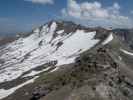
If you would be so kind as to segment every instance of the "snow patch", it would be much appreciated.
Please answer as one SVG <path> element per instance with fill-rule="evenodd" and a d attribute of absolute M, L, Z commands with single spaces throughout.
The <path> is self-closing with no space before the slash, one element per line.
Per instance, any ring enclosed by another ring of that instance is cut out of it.
<path fill-rule="evenodd" d="M 22 87 L 26 85 L 34 82 L 36 78 L 37 80 L 38 76 L 37 76 L 33 78 L 32 79 L 25 82 L 17 86 L 7 90 L 3 89 L 0 89 L 0 99 L 6 98 L 7 97 L 12 94 L 17 90 Z"/>
<path fill-rule="evenodd" d="M 122 57 L 120 56 L 118 56 L 120 61 L 122 60 Z"/>
<path fill-rule="evenodd" d="M 126 54 L 133 56 L 133 53 L 130 52 L 123 49 L 121 49 L 119 50 Z"/>
<path fill-rule="evenodd" d="M 113 34 L 111 33 L 108 37 L 102 44 L 102 45 L 106 45 L 107 44 L 113 40 Z"/>
<path fill-rule="evenodd" d="M 60 30 L 55 33 L 59 34 L 62 34 L 64 31 L 65 30 Z"/>
<path fill-rule="evenodd" d="M 51 73 L 56 71 L 60 68 L 58 67 L 56 67 L 56 68 L 49 72 L 51 72 Z"/>
<path fill-rule="evenodd" d="M 29 73 L 21 77 L 24 77 L 22 78 L 34 76 L 46 71 L 47 71 L 52 67 L 47 67 L 47 68 L 40 71 L 32 71 Z"/>
<path fill-rule="evenodd" d="M 37 28 L 32 32 L 37 33 L 40 31 L 39 28 Z"/>

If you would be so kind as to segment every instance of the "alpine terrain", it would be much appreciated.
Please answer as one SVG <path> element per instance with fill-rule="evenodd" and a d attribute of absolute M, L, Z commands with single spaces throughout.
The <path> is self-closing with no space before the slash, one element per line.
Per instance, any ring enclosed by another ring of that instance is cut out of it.
<path fill-rule="evenodd" d="M 35 29 L 29 33 L 23 34 L 18 35 L 10 41 L 4 43 L 0 48 L 0 100 L 133 100 L 133 67 L 132 69 L 133 61 L 133 40 L 132 29 L 113 29 L 97 27 L 87 27 L 80 25 L 67 21 L 51 21 Z M 4 38 L 1 42 L 5 40 Z"/>

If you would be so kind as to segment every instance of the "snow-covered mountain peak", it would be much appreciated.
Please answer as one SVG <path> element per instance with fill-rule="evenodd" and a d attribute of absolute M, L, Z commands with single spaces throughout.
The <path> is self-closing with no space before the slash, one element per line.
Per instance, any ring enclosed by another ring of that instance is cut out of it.
<path fill-rule="evenodd" d="M 92 30 L 87 30 L 78 26 L 79 25 L 73 25 L 75 24 L 68 22 L 70 23 L 57 22 L 53 21 L 53 22 L 49 24 L 49 23 L 42 26 L 33 30 L 32 34 L 29 35 L 25 37 L 22 37 L 9 44 L 4 48 L 0 51 L 2 53 L 0 57 L 0 60 L 2 60 L 0 74 L 0 82 L 10 81 L 19 77 L 23 74 L 23 73 L 42 65 L 48 63 L 52 61 L 56 61 L 57 62 L 56 66 L 62 65 L 65 64 L 73 63 L 76 57 L 80 55 L 79 54 L 95 46 L 100 40 L 97 38 L 95 38 L 96 34 L 96 31 Z"/>

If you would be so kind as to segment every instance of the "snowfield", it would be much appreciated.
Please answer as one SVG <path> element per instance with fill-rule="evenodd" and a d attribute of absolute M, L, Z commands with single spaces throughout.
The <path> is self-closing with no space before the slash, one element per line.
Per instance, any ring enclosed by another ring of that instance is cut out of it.
<path fill-rule="evenodd" d="M 86 32 L 83 30 L 77 30 L 74 32 L 61 35 L 64 33 L 64 30 L 61 30 L 56 33 L 58 34 L 55 38 L 54 35 L 58 26 L 56 22 L 53 22 L 49 27 L 47 24 L 42 27 L 42 29 L 36 28 L 30 36 L 24 38 L 20 38 L 17 40 L 9 44 L 4 48 L 1 50 L 0 51 L 1 57 L 0 55 L 0 60 L 4 61 L 4 62 L 0 64 L 0 83 L 8 81 L 11 81 L 20 77 L 23 73 L 42 65 L 51 61 L 56 61 L 58 62 L 56 66 L 62 65 L 65 64 L 73 63 L 75 58 L 81 53 L 91 48 L 97 44 L 100 40 L 98 39 L 94 39 L 94 37 L 96 34 L 96 32 Z M 41 72 L 32 72 L 26 77 L 33 76 L 40 73 Z M 107 40 L 108 41 L 103 44 L 105 44 L 109 41 Z M 109 40 L 110 42 L 110 37 Z"/>

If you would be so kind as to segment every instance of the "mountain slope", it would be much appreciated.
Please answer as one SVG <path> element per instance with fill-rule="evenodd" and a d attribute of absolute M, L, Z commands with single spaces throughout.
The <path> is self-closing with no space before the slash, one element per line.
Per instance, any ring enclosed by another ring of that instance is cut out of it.
<path fill-rule="evenodd" d="M 56 23 L 57 22 L 52 22 L 49 27 L 47 24 L 40 29 L 39 28 L 35 29 L 31 35 L 27 37 L 23 38 L 19 38 L 19 39 L 6 46 L 7 47 L 1 50 L 1 55 L 0 59 L 4 62 L 2 63 L 1 64 L 1 68 L 0 72 L 5 72 L 0 74 L 0 82 L 9 81 L 10 81 L 19 77 L 25 72 L 30 70 L 31 69 L 49 62 L 52 61 L 57 61 L 57 65 L 72 63 L 75 57 L 76 57 L 81 53 L 87 50 L 92 47 L 100 41 L 97 39 L 93 39 L 96 33 L 97 32 L 86 32 L 83 30 L 76 29 L 75 32 L 67 33 L 66 33 L 62 31 L 63 33 L 60 33 L 61 31 L 56 31 L 57 27 L 58 27 Z M 89 45 L 86 45 L 86 43 L 89 43 Z"/>
<path fill-rule="evenodd" d="M 0 60 L 1 64 L 0 71 L 0 99 L 5 100 L 29 100 L 31 97 L 31 100 L 76 100 L 120 100 L 118 99 L 127 100 L 131 100 L 133 95 L 132 87 L 132 71 L 131 64 L 132 57 L 127 56 L 127 53 L 123 52 L 125 50 L 130 51 L 130 49 L 126 43 L 123 42 L 119 36 L 113 33 L 113 30 L 109 30 L 102 28 L 98 27 L 94 28 L 89 28 L 69 22 L 61 21 L 52 21 L 34 30 L 30 33 L 26 35 L 21 36 L 16 40 L 11 43 L 7 44 L 4 48 L 0 49 Z M 127 90 L 132 94 L 128 95 Z"/>

